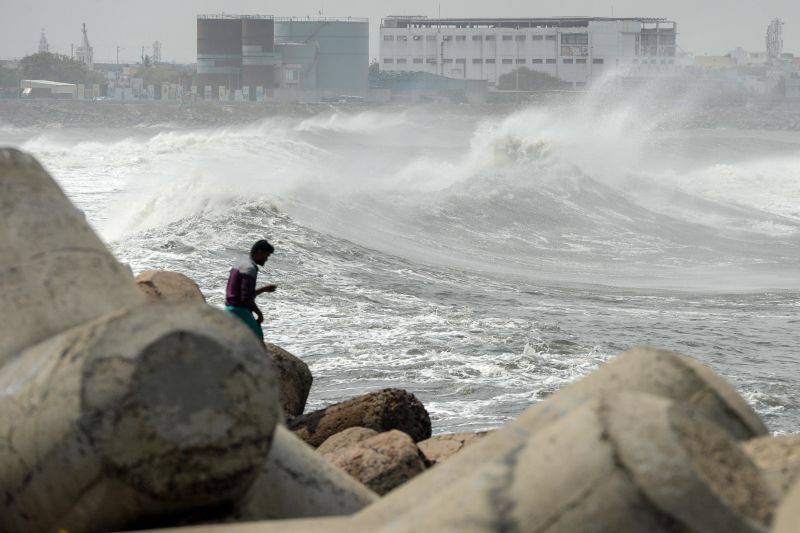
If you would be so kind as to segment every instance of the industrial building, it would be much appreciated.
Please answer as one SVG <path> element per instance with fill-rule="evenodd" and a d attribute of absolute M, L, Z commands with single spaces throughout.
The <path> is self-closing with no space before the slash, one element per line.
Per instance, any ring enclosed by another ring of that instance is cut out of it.
<path fill-rule="evenodd" d="M 357 95 L 365 95 L 368 89 L 368 23 L 367 19 L 305 18 L 276 18 L 269 16 L 199 15 L 197 19 L 197 70 L 196 89 L 200 97 L 207 99 L 220 99 L 263 100 L 265 95 L 275 89 L 318 90 L 334 90 Z"/>
<path fill-rule="evenodd" d="M 426 72 L 454 78 L 487 80 L 492 87 L 501 76 L 523 67 L 548 74 L 575 87 L 583 87 L 612 68 L 623 67 L 639 76 L 675 69 L 677 28 L 674 22 L 656 18 L 599 18 L 591 17 L 480 19 L 430 19 L 426 17 L 393 16 L 383 19 L 380 28 L 380 68 L 390 72 Z"/>

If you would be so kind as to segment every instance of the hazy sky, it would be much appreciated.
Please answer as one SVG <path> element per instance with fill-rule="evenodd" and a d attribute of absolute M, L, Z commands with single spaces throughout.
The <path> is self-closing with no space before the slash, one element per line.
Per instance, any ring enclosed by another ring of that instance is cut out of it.
<path fill-rule="evenodd" d="M 611 16 L 630 17 L 634 16 L 665 17 L 678 22 L 680 48 L 698 54 L 723 54 L 738 46 L 754 51 L 765 50 L 765 32 L 769 21 L 776 16 L 784 19 L 784 51 L 800 54 L 800 0 L 612 0 L 570 0 L 533 2 L 529 0 L 451 0 L 433 1 L 411 0 L 301 0 L 268 2 L 251 0 L 197 0 L 193 1 L 153 0 L 0 0 L 0 58 L 20 57 L 37 51 L 40 32 L 44 27 L 52 51 L 69 54 L 71 43 L 79 44 L 81 23 L 86 22 L 96 61 L 113 60 L 120 45 L 120 61 L 136 61 L 140 57 L 142 45 L 150 46 L 155 39 L 161 42 L 163 59 L 194 63 L 196 55 L 196 15 L 205 13 L 268 14 L 279 16 L 304 16 L 311 15 L 368 17 L 370 21 L 370 57 L 377 57 L 377 34 L 381 16 L 395 14 L 417 14 L 436 17 L 440 9 L 443 17 Z"/>

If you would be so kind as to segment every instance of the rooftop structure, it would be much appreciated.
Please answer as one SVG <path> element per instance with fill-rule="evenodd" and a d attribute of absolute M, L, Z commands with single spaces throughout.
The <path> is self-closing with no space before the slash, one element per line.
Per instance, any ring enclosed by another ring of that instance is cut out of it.
<path fill-rule="evenodd" d="M 548 74 L 575 87 L 583 87 L 612 68 L 623 66 L 639 75 L 653 74 L 674 68 L 677 54 L 677 24 L 664 18 L 557 17 L 553 18 L 458 18 L 432 19 L 417 16 L 403 17 L 384 17 L 380 29 L 380 61 L 382 70 L 403 72 L 418 71 L 465 79 L 484 79 L 494 86 L 501 76 L 523 67 Z"/>

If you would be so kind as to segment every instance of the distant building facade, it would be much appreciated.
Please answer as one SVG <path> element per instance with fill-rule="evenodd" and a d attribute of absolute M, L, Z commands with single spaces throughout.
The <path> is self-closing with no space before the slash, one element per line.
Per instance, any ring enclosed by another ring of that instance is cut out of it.
<path fill-rule="evenodd" d="M 383 19 L 380 28 L 380 68 L 390 72 L 425 72 L 453 78 L 487 80 L 490 85 L 495 85 L 501 76 L 522 67 L 546 73 L 562 81 L 581 87 L 605 74 L 611 68 L 624 67 L 640 75 L 675 70 L 677 57 L 676 24 L 665 19 L 641 18 L 592 18 L 588 17 L 485 19 L 429 19 L 425 17 L 389 17 Z"/>
<path fill-rule="evenodd" d="M 368 56 L 369 36 L 367 19 L 341 18 L 274 18 L 270 16 L 200 15 L 197 19 L 197 95 L 207 99 L 261 100 L 266 92 L 274 89 L 342 91 L 358 95 L 366 94 L 368 87 Z"/>
<path fill-rule="evenodd" d="M 85 65 L 88 69 L 93 70 L 93 47 L 90 45 L 85 22 L 82 26 L 82 34 L 81 45 L 75 48 L 75 55 L 76 59 Z"/>

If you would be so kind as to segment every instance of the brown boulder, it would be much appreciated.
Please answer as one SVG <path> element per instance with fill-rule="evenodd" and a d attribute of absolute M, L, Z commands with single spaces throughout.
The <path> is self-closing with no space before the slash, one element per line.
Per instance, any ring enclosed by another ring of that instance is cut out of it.
<path fill-rule="evenodd" d="M 742 444 L 744 450 L 755 464 L 761 469 L 765 476 L 773 485 L 778 492 L 778 497 L 783 497 L 800 478 L 800 435 L 786 435 L 782 436 L 771 436 L 756 438 Z"/>
<path fill-rule="evenodd" d="M 287 351 L 273 344 L 265 343 L 265 349 L 272 358 L 278 371 L 280 386 L 280 402 L 286 415 L 293 417 L 302 415 L 312 383 L 313 377 L 307 364 Z"/>
<path fill-rule="evenodd" d="M 379 434 L 374 430 L 361 427 L 351 427 L 326 439 L 316 450 L 321 454 L 333 453 L 341 449 L 357 444 Z"/>
<path fill-rule="evenodd" d="M 135 279 L 137 285 L 151 301 L 183 302 L 205 302 L 205 299 L 197 284 L 187 276 L 176 272 L 151 270 L 140 273 Z"/>
<path fill-rule="evenodd" d="M 488 433 L 484 431 L 475 433 L 466 432 L 460 433 L 437 435 L 419 443 L 418 446 L 420 450 L 432 466 L 442 462 L 468 445 L 477 441 Z"/>
<path fill-rule="evenodd" d="M 408 435 L 398 430 L 392 430 L 375 436 L 323 456 L 331 462 L 380 495 L 384 495 L 425 470 L 425 462 L 418 448 Z"/>
<path fill-rule="evenodd" d="M 364 427 L 380 432 L 384 432 L 396 429 L 406 433 L 416 442 L 429 438 L 431 434 L 431 424 L 429 416 L 423 404 L 411 393 L 398 389 L 386 389 L 360 396 L 296 418 L 288 422 L 287 427 L 312 446 L 317 447 L 331 436 L 351 427 Z"/>

